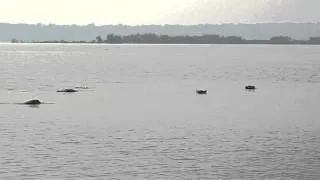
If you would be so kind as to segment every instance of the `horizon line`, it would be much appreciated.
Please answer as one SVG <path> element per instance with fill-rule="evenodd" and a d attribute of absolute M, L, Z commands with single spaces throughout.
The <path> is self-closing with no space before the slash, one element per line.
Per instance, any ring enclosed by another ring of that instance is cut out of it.
<path fill-rule="evenodd" d="M 290 21 L 292 22 L 286 21 L 266 21 L 262 22 L 248 23 L 241 22 L 237 23 L 233 22 L 219 23 L 209 23 L 189 24 L 160 24 L 162 23 L 156 24 L 135 24 L 137 25 L 129 24 L 124 24 L 120 23 L 116 24 L 96 24 L 92 22 L 93 23 L 83 24 L 56 24 L 51 22 L 49 23 L 45 23 L 41 22 L 37 23 L 17 22 L 12 23 L 10 22 L 0 22 L 0 24 L 19 25 L 31 25 L 40 26 L 38 25 L 47 26 L 84 26 L 82 27 L 91 26 L 97 27 L 112 26 L 126 26 L 130 27 L 141 26 L 203 26 L 214 25 L 218 26 L 225 25 L 250 25 L 269 24 L 320 24 L 320 21 L 310 21 L 298 22 Z"/>

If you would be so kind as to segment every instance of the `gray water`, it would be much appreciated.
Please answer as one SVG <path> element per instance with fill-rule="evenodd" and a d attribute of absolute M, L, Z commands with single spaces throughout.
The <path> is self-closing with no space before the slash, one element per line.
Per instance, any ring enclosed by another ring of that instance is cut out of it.
<path fill-rule="evenodd" d="M 213 45 L 74 45 L 0 44 L 0 179 L 125 179 L 320 179 L 320 46 Z M 89 87 L 73 94 L 56 93 L 56 90 L 78 86 Z M 15 104 L 36 98 L 46 103 L 39 106 L 29 106 Z M 254 92 L 245 91 L 244 86 L 248 84 L 256 85 L 258 89 Z M 208 96 L 197 95 L 195 91 L 200 88 L 208 89 Z"/>

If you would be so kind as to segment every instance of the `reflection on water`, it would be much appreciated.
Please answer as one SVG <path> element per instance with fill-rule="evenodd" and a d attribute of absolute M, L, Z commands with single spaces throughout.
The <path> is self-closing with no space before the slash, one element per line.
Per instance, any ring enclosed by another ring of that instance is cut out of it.
<path fill-rule="evenodd" d="M 318 104 L 320 97 L 320 74 L 319 51 L 317 46 L 154 46 L 107 46 L 108 52 L 105 46 L 73 45 L 7 45 L 1 44 L 0 49 L 0 179 L 320 179 L 320 126 Z M 14 104 L 35 98 L 52 104 L 42 104 L 33 108 L 29 106 Z M 57 89 L 79 87 L 79 92 L 71 94 L 56 93 Z M 247 84 L 257 85 L 257 89 L 253 92 L 244 90 Z M 204 96 L 197 95 L 196 89 L 208 89 L 208 94 Z"/>

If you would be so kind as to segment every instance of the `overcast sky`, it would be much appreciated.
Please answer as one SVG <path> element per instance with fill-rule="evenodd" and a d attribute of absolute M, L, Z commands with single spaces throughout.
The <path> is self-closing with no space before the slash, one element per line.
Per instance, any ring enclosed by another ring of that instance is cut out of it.
<path fill-rule="evenodd" d="M 243 23 L 266 22 L 275 21 L 280 22 L 311 22 L 320 20 L 320 12 L 318 9 L 320 6 L 320 0 L 1 0 L 0 9 L 0 22 L 20 23 L 18 22 L 32 23 L 79 24 L 85 24 L 94 23 L 98 25 L 107 24 L 128 24 L 132 25 L 141 24 L 195 24 L 210 23 L 214 24 L 219 23 Z"/>

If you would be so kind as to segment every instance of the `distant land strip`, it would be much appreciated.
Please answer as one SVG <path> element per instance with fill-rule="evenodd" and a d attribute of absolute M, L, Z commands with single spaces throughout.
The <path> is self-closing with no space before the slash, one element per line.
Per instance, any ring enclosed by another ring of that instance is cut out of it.
<path fill-rule="evenodd" d="M 200 35 L 190 36 L 186 35 L 172 36 L 167 35 L 147 34 L 118 35 L 110 34 L 105 37 L 107 38 L 102 38 L 102 36 L 96 36 L 96 38 L 90 41 L 71 41 L 61 40 L 39 41 L 23 41 L 13 38 L 10 43 L 73 43 L 96 44 L 286 44 L 309 45 L 320 45 L 320 37 L 311 37 L 307 40 L 296 40 L 288 36 L 274 36 L 267 40 L 248 40 L 243 38 L 239 36 L 233 36 L 209 35 Z"/>

